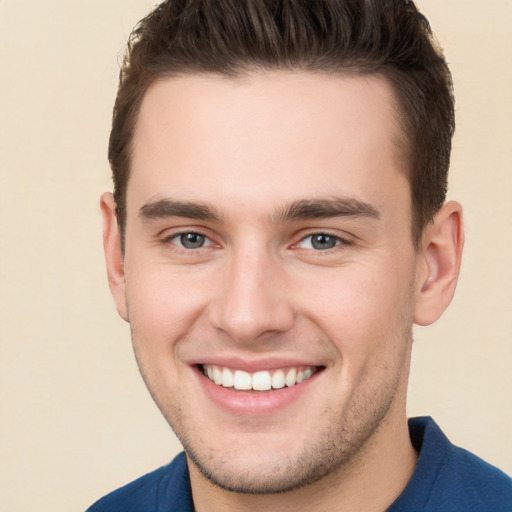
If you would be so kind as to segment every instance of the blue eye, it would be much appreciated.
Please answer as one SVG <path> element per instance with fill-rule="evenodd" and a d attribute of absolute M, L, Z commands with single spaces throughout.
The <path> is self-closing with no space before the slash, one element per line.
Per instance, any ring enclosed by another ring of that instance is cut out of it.
<path fill-rule="evenodd" d="M 320 250 L 327 250 L 332 249 L 342 243 L 342 239 L 327 234 L 321 233 L 317 233 L 309 236 L 303 239 L 299 244 L 300 247 L 309 249 Z"/>
<path fill-rule="evenodd" d="M 188 232 L 175 235 L 171 240 L 174 243 L 186 249 L 198 249 L 207 246 L 212 245 L 211 241 L 205 236 L 201 234 L 192 232 Z"/>

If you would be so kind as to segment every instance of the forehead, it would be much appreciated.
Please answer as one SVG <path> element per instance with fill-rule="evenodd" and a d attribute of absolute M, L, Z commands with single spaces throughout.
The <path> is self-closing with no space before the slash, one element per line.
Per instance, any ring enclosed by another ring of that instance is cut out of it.
<path fill-rule="evenodd" d="M 302 199 L 306 196 L 320 196 L 333 195 L 355 197 L 367 202 L 386 202 L 386 193 L 405 187 L 399 148 L 400 131 L 396 116 L 391 88 L 385 80 L 375 77 L 347 76 L 279 71 L 250 74 L 235 78 L 226 78 L 214 75 L 189 75 L 159 80 L 148 89 L 142 102 L 134 134 L 131 175 L 127 192 L 127 207 L 170 195 L 179 199 L 211 202 L 225 205 L 249 205 L 255 211 L 268 205 Z"/>

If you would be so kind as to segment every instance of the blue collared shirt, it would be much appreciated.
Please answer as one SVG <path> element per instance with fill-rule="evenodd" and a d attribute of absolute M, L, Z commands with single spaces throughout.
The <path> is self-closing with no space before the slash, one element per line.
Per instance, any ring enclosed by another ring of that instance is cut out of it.
<path fill-rule="evenodd" d="M 414 447 L 419 453 L 419 459 L 411 480 L 397 500 L 388 508 L 387 512 L 512 512 L 512 478 L 467 451 L 452 445 L 431 417 L 409 419 L 410 436 Z M 182 452 L 168 465 L 160 468 L 115 491 L 96 502 L 87 512 L 194 512 L 187 461 L 185 456 Z"/>

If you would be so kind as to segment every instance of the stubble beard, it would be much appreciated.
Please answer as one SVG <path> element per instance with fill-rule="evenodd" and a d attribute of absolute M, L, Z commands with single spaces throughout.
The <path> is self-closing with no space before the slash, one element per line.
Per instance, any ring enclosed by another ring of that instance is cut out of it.
<path fill-rule="evenodd" d="M 340 478 L 351 473 L 364 458 L 366 448 L 386 422 L 390 411 L 397 399 L 405 401 L 405 389 L 408 378 L 412 337 L 412 320 L 401 318 L 400 350 L 393 364 L 393 378 L 387 380 L 384 386 L 375 386 L 370 380 L 344 408 L 337 404 L 328 407 L 319 415 L 326 420 L 317 422 L 324 427 L 315 431 L 296 452 L 276 461 L 264 454 L 259 460 L 246 462 L 250 458 L 243 453 L 228 456 L 219 455 L 215 450 L 205 446 L 199 433 L 194 431 L 194 422 L 180 406 L 158 399 L 154 392 L 158 387 L 147 374 L 134 346 L 136 358 L 143 378 L 152 397 L 183 446 L 188 459 L 206 479 L 221 489 L 236 493 L 257 495 L 286 493 L 315 483 L 323 479 L 328 483 L 327 477 Z M 237 464 L 238 459 L 244 459 L 244 464 Z"/>
<path fill-rule="evenodd" d="M 362 424 L 350 429 L 351 420 L 340 421 L 332 420 L 329 427 L 304 444 L 300 452 L 272 464 L 264 462 L 251 467 L 247 463 L 244 468 L 238 466 L 234 469 L 228 461 L 224 462 L 205 456 L 194 449 L 194 443 L 187 435 L 182 436 L 177 433 L 188 457 L 205 478 L 221 489 L 236 493 L 260 495 L 286 493 L 315 483 L 331 475 L 335 475 L 343 470 L 350 471 L 349 464 L 355 461 L 367 441 L 379 428 L 387 414 L 390 404 L 375 409 L 375 401 L 367 404 L 374 408 L 374 415 Z"/>
<path fill-rule="evenodd" d="M 243 453 L 229 456 L 214 456 L 213 451 L 209 451 L 194 437 L 194 432 L 183 428 L 188 422 L 183 422 L 179 411 L 172 419 L 167 416 L 167 420 L 180 440 L 189 460 L 207 480 L 223 490 L 237 493 L 258 495 L 286 493 L 318 482 L 324 479 L 328 484 L 328 478 L 337 479 L 349 474 L 357 468 L 358 463 L 364 459 L 364 454 L 370 439 L 375 436 L 385 422 L 397 395 L 400 381 L 400 374 L 396 373 L 394 380 L 388 383 L 385 389 L 372 390 L 360 395 L 339 417 L 336 413 L 336 407 L 329 407 L 320 415 L 326 418 L 323 428 L 308 439 L 300 449 L 286 457 L 276 460 L 265 454 L 258 460 L 249 462 L 250 456 Z M 244 464 L 238 464 L 238 457 L 246 457 Z M 319 425 L 323 424 L 320 418 Z"/>

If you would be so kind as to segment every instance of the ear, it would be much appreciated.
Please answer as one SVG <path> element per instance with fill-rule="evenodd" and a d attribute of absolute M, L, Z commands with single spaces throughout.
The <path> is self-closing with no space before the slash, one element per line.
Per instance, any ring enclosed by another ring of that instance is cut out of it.
<path fill-rule="evenodd" d="M 424 232 L 418 261 L 416 281 L 417 285 L 416 294 L 415 323 L 419 325 L 429 325 L 433 323 L 439 318 L 450 303 L 454 294 L 460 269 L 464 238 L 462 214 L 462 206 L 456 202 L 447 202 L 435 215 L 432 223 L 428 225 Z"/>
<path fill-rule="evenodd" d="M 115 202 L 112 194 L 107 192 L 101 196 L 100 203 L 103 225 L 103 241 L 107 270 L 109 285 L 120 316 L 126 321 L 128 321 L 124 268 L 124 260 L 122 250 L 118 223 L 115 211 Z"/>

